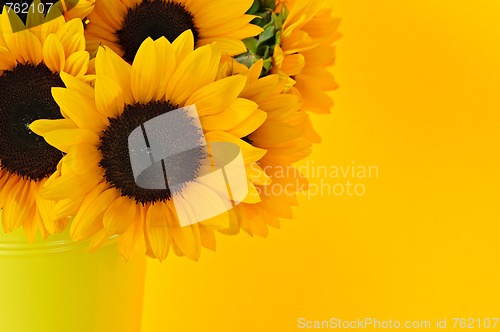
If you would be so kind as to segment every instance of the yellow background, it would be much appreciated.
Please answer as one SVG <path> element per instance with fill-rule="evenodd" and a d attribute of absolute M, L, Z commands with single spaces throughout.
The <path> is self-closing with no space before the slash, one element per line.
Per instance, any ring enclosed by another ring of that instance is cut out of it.
<path fill-rule="evenodd" d="M 336 105 L 331 116 L 314 119 L 325 140 L 310 157 L 318 165 L 378 165 L 381 177 L 363 182 L 368 190 L 364 197 L 345 197 L 325 196 L 302 200 L 293 221 L 284 221 L 281 230 L 272 230 L 268 239 L 254 239 L 244 234 L 237 237 L 218 236 L 218 253 L 204 251 L 199 264 L 171 256 L 164 264 L 149 261 L 143 324 L 143 332 L 182 331 L 296 331 L 298 318 L 317 319 L 370 317 L 394 320 L 500 316 L 500 35 L 500 2 L 491 0 L 352 1 L 335 0 L 335 15 L 342 18 L 341 30 L 345 37 L 338 43 L 338 59 L 335 72 L 341 88 L 335 95 Z"/>

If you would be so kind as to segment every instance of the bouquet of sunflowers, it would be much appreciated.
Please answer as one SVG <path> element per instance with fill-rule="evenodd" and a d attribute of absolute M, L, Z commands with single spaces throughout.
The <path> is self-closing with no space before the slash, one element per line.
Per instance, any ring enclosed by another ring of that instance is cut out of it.
<path fill-rule="evenodd" d="M 1 1 L 0 33 L 0 216 L 4 232 L 8 233 L 22 227 L 29 241 L 34 242 L 40 233 L 43 238 L 69 228 L 72 240 L 90 240 L 90 251 L 97 250 L 111 238 L 117 237 L 120 254 L 128 260 L 139 252 L 163 261 L 170 251 L 197 261 L 202 247 L 215 250 L 215 233 L 236 234 L 243 230 L 251 235 L 267 236 L 268 226 L 279 227 L 281 218 L 291 218 L 297 192 L 307 188 L 307 181 L 292 165 L 310 155 L 312 144 L 321 142 L 310 121 L 310 113 L 328 113 L 333 104 L 328 93 L 337 87 L 330 70 L 335 58 L 334 42 L 338 39 L 338 20 L 332 17 L 332 8 L 323 0 L 64 0 L 53 3 L 43 0 Z M 277 186 L 285 190 L 268 190 Z"/>

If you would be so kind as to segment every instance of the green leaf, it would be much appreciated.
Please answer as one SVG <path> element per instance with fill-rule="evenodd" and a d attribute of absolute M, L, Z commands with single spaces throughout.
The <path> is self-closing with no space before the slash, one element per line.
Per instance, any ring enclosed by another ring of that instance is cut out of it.
<path fill-rule="evenodd" d="M 259 0 L 254 0 L 253 4 L 247 12 L 247 14 L 254 15 L 261 11 L 261 1 Z"/>
<path fill-rule="evenodd" d="M 272 15 L 272 19 L 275 24 L 276 30 L 280 31 L 282 30 L 284 21 L 279 16 L 274 13 Z"/>
<path fill-rule="evenodd" d="M 269 46 L 264 44 L 264 45 L 259 46 L 259 48 L 257 50 L 257 54 L 263 57 L 264 59 L 268 57 L 269 55 Z"/>
<path fill-rule="evenodd" d="M 248 39 L 244 39 L 243 42 L 245 45 L 248 51 L 249 51 L 252 53 L 257 53 L 258 43 L 256 39 L 254 38 L 246 38 Z"/>
<path fill-rule="evenodd" d="M 250 67 L 262 58 L 264 62 L 261 77 L 271 74 L 271 70 L 273 65 L 273 56 L 277 45 L 281 45 L 282 39 L 282 31 L 284 23 L 289 14 L 287 7 L 283 5 L 279 13 L 274 13 L 276 9 L 276 0 L 254 0 L 252 5 L 247 13 L 257 16 L 250 22 L 263 28 L 263 32 L 258 37 L 248 38 L 243 41 L 248 51 L 246 53 L 236 56 L 235 60 L 249 67 Z"/>
<path fill-rule="evenodd" d="M 277 31 L 276 38 L 276 45 L 282 45 L 282 33 L 280 30 L 278 33 Z"/>
<path fill-rule="evenodd" d="M 235 57 L 234 59 L 240 63 L 250 68 L 250 67 L 261 59 L 262 58 L 258 56 L 249 52 L 248 52 L 246 53 L 245 53 Z"/>
<path fill-rule="evenodd" d="M 263 66 L 265 70 L 269 72 L 271 70 L 272 66 L 272 58 L 270 58 L 265 60 L 264 59 L 264 63 Z"/>
<path fill-rule="evenodd" d="M 273 39 L 274 39 L 276 33 L 275 28 L 274 26 L 268 26 L 261 34 L 257 43 L 257 46 L 260 46 Z"/>
<path fill-rule="evenodd" d="M 276 8 L 276 4 L 275 0 L 263 0 L 262 3 L 263 7 L 272 11 L 274 11 Z"/>

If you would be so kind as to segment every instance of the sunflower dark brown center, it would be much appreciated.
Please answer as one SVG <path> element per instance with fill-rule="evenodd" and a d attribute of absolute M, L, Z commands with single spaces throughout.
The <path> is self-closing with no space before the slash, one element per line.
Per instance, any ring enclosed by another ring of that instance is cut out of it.
<path fill-rule="evenodd" d="M 33 121 L 40 119 L 63 119 L 59 107 L 53 99 L 51 93 L 51 87 L 65 87 L 59 76 L 42 64 L 36 66 L 29 64 L 23 65 L 19 64 L 11 70 L 4 71 L 0 78 L 0 167 L 12 174 L 18 175 L 29 180 L 38 181 L 47 177 L 56 171 L 57 166 L 63 154 L 55 148 L 46 143 L 43 137 L 37 135 L 28 128 Z"/>
<path fill-rule="evenodd" d="M 133 172 L 129 148 L 129 135 L 138 128 L 144 129 L 144 124 L 150 120 L 179 108 L 166 101 L 157 101 L 146 104 L 129 105 L 119 117 L 110 119 L 110 124 L 103 132 L 100 139 L 101 143 L 99 149 L 103 155 L 99 166 L 104 169 L 105 179 L 112 187 L 121 191 L 122 196 L 132 198 L 138 203 L 144 204 L 168 201 L 177 190 L 181 190 L 185 184 L 197 178 L 200 163 L 204 156 L 203 148 L 195 149 L 171 156 L 162 161 L 163 167 L 162 181 L 164 178 L 166 189 L 145 189 L 139 186 Z M 175 137 L 169 144 L 178 140 L 192 139 L 199 140 L 200 136 L 199 130 L 186 114 L 186 119 L 175 124 L 177 132 L 183 137 Z M 159 136 L 169 136 L 159 131 Z M 176 186 L 169 185 L 170 181 Z M 161 144 L 166 144 L 162 140 Z M 166 172 L 170 172 L 167 176 Z"/>
<path fill-rule="evenodd" d="M 194 23 L 194 17 L 183 5 L 175 1 L 157 0 L 144 0 L 141 4 L 129 9 L 124 21 L 122 29 L 116 32 L 121 46 L 124 51 L 124 59 L 132 64 L 137 51 L 144 40 L 150 37 L 155 40 L 165 36 L 171 43 L 186 30 L 192 30 L 196 44 L 200 35 Z"/>

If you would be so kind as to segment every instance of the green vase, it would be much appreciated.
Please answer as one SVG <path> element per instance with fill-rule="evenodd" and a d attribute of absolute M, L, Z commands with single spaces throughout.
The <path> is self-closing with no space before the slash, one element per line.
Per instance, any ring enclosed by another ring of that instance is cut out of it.
<path fill-rule="evenodd" d="M 97 252 L 91 254 L 87 253 L 88 242 L 73 242 L 69 239 L 68 232 L 51 236 L 46 240 L 31 244 L 27 242 L 21 228 L 9 235 L 0 230 L 0 332 L 140 332 L 143 300 L 146 259 L 143 255 L 127 263 L 118 255 L 116 239 L 112 240 Z"/>

